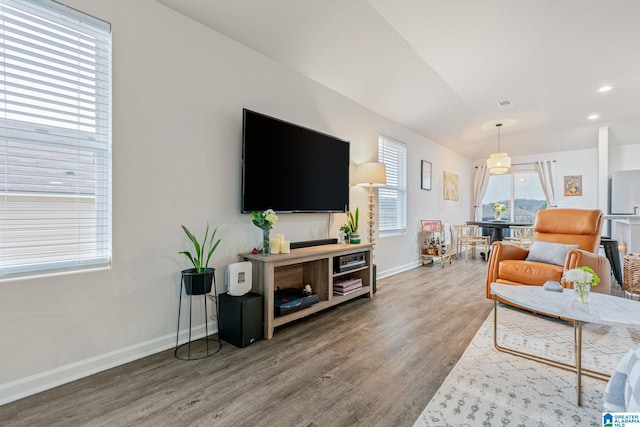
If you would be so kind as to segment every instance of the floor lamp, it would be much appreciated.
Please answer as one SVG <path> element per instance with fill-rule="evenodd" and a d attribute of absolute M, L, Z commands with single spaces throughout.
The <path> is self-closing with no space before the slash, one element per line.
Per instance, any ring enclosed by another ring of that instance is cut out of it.
<path fill-rule="evenodd" d="M 368 207 L 368 223 L 369 227 L 368 234 L 368 239 L 369 243 L 374 243 L 374 205 L 374 200 L 373 187 L 386 186 L 386 173 L 384 163 L 369 162 L 371 163 L 363 163 L 358 166 L 357 177 L 357 184 L 361 186 L 369 186 Z"/>

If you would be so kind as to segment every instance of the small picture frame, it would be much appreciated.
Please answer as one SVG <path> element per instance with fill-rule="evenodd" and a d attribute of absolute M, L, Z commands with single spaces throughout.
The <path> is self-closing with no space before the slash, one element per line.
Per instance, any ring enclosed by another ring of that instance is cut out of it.
<path fill-rule="evenodd" d="M 426 161 L 422 160 L 421 165 L 421 189 L 429 191 L 432 189 L 432 166 L 431 162 Z"/>
<path fill-rule="evenodd" d="M 564 176 L 564 196 L 582 196 L 582 175 L 571 175 L 569 176 Z"/>

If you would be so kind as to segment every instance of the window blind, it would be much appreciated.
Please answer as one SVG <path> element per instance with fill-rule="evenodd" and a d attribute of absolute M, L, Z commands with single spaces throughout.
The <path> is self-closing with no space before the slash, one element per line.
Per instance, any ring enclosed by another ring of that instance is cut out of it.
<path fill-rule="evenodd" d="M 42 0 L 0 0 L 0 278 L 67 271 L 108 265 L 111 257 L 111 38 L 109 24 L 52 1 Z"/>
<path fill-rule="evenodd" d="M 378 154 L 379 162 L 385 163 L 387 185 L 379 188 L 378 196 L 379 212 L 379 231 L 381 236 L 387 235 L 400 234 L 406 232 L 406 147 L 404 144 L 384 136 L 380 136 Z"/>

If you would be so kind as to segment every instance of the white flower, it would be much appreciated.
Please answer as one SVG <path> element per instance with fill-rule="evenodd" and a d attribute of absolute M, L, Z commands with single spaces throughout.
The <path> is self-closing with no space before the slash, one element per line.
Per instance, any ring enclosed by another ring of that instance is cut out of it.
<path fill-rule="evenodd" d="M 588 272 L 578 268 L 566 271 L 563 275 L 563 279 L 569 282 L 590 284 L 593 279 L 593 275 Z"/>
<path fill-rule="evenodd" d="M 275 213 L 272 209 L 267 209 L 264 213 L 264 217 L 267 222 L 273 227 L 277 221 L 278 219 L 277 215 Z"/>

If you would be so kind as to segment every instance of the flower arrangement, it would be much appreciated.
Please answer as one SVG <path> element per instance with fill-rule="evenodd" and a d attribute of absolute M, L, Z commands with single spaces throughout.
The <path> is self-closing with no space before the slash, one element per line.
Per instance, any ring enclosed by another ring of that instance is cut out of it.
<path fill-rule="evenodd" d="M 278 221 L 278 217 L 272 209 L 268 209 L 262 212 L 251 212 L 253 224 L 262 229 L 263 230 L 270 230 L 276 223 Z"/>
<path fill-rule="evenodd" d="M 495 214 L 495 219 L 497 220 L 501 220 L 502 218 L 502 213 L 507 209 L 505 205 L 497 202 L 493 203 L 492 208 Z"/>
<path fill-rule="evenodd" d="M 492 206 L 493 209 L 496 214 L 500 214 L 505 211 L 507 209 L 505 205 L 497 202 L 494 202 Z"/>
<path fill-rule="evenodd" d="M 588 302 L 590 287 L 595 286 L 600 282 L 600 279 L 594 270 L 586 266 L 582 266 L 564 272 L 562 278 L 563 282 L 572 282 L 576 295 L 577 300 L 584 303 Z"/>
<path fill-rule="evenodd" d="M 268 255 L 270 242 L 269 235 L 270 229 L 275 225 L 278 220 L 278 217 L 273 209 L 268 209 L 262 212 L 251 212 L 253 224 L 260 228 L 263 232 L 263 238 L 262 247 L 261 251 L 263 255 Z"/>

